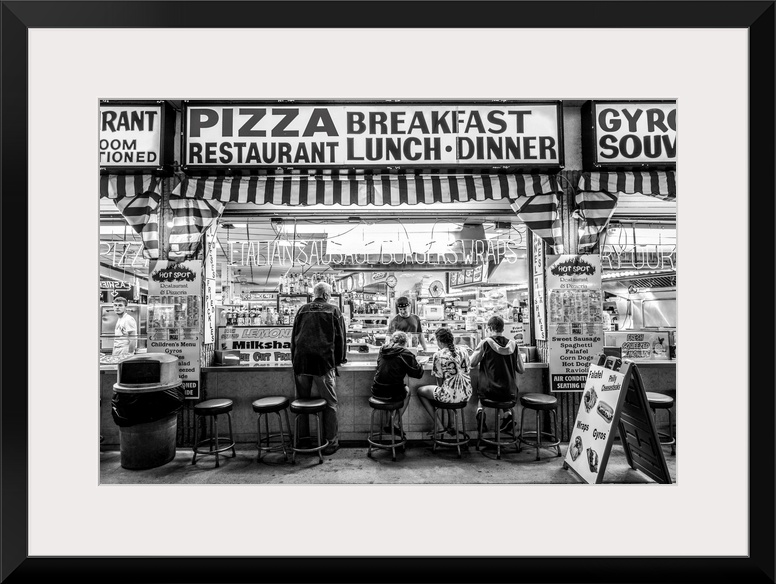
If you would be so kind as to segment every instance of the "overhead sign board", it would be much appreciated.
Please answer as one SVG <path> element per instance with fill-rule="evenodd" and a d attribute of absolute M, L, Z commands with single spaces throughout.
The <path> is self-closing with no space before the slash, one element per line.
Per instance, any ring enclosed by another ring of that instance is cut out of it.
<path fill-rule="evenodd" d="M 605 167 L 630 168 L 641 167 L 674 168 L 676 164 L 677 132 L 677 107 L 675 101 L 630 101 L 614 102 L 590 101 L 583 108 L 583 164 L 587 170 Z"/>
<path fill-rule="evenodd" d="M 174 115 L 164 102 L 123 102 L 101 101 L 99 109 L 99 167 L 103 173 L 110 172 L 147 171 L 151 169 L 160 170 L 171 164 L 173 151 L 172 142 L 174 127 Z"/>
<path fill-rule="evenodd" d="M 221 168 L 244 169 L 267 167 L 351 167 L 474 166 L 563 167 L 562 123 L 562 109 L 559 102 L 417 103 L 338 103 L 238 102 L 222 103 L 184 102 L 184 167 L 188 170 Z"/>

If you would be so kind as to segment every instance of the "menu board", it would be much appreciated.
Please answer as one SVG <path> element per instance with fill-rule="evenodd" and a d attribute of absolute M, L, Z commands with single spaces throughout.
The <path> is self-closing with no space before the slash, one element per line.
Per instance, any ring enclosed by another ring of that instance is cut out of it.
<path fill-rule="evenodd" d="M 467 268 L 459 271 L 449 272 L 449 283 L 448 288 L 453 288 L 466 286 L 474 284 L 479 284 L 487 282 L 487 264 L 483 264 L 471 268 Z"/>
<path fill-rule="evenodd" d="M 292 326 L 231 326 L 229 327 L 219 327 L 218 332 L 217 347 L 222 350 L 240 350 L 240 365 L 255 367 L 291 367 L 291 350 Z"/>
<path fill-rule="evenodd" d="M 590 365 L 579 410 L 575 421 L 564 463 L 570 467 L 587 483 L 601 483 L 617 426 L 614 413 L 619 409 L 625 378 L 625 374 L 597 365 Z"/>
<path fill-rule="evenodd" d="M 548 293 L 548 343 L 550 356 L 549 361 L 551 391 L 582 391 L 586 382 L 588 368 L 595 356 L 603 351 L 602 289 L 600 257 L 596 255 L 547 255 L 546 282 Z"/>
<path fill-rule="evenodd" d="M 201 297 L 200 293 L 202 264 L 201 260 L 193 260 L 177 263 L 164 260 L 151 262 L 149 275 L 148 318 L 148 352 L 162 352 L 175 356 L 179 359 L 178 365 L 179 375 L 182 380 L 182 390 L 186 399 L 199 399 L 200 379 L 200 353 Z"/>

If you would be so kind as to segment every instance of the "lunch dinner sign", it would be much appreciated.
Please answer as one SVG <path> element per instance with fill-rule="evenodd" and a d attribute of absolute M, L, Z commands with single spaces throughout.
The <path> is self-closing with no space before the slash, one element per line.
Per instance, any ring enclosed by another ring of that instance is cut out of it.
<path fill-rule="evenodd" d="M 247 169 L 261 167 L 333 167 L 490 166 L 563 167 L 562 110 L 559 102 L 411 103 L 328 103 L 246 102 L 214 103 L 192 101 L 184 103 L 184 166 L 189 170 L 225 167 Z"/>

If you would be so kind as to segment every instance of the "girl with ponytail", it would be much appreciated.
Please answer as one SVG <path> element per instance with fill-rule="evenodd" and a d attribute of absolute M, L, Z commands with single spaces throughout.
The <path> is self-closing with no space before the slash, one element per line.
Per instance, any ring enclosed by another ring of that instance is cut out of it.
<path fill-rule="evenodd" d="M 472 386 L 470 376 L 470 356 L 466 345 L 456 345 L 452 332 L 447 328 L 442 327 L 437 330 L 435 334 L 439 349 L 432 358 L 432 373 L 437 379 L 437 385 L 425 385 L 418 388 L 416 392 L 421 404 L 434 422 L 434 427 L 430 433 L 442 433 L 446 429 L 438 427 L 438 421 L 434 419 L 433 410 L 431 400 L 446 403 L 458 403 L 467 401 L 472 394 Z M 448 433 L 455 434 L 453 428 L 447 428 Z"/>

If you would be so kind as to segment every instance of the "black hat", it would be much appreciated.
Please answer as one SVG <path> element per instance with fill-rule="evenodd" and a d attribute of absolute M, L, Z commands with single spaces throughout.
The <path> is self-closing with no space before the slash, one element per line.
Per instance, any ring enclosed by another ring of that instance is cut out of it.
<path fill-rule="evenodd" d="M 396 306 L 399 307 L 407 306 L 411 305 L 409 300 L 406 296 L 402 296 L 396 299 Z"/>

